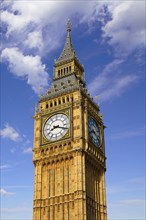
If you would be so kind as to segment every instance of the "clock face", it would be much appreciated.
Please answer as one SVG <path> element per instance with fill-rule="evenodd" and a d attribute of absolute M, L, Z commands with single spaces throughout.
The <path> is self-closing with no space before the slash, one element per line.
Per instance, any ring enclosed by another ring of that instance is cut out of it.
<path fill-rule="evenodd" d="M 55 141 L 61 139 L 67 132 L 69 128 L 69 126 L 70 126 L 68 117 L 64 114 L 58 114 L 51 116 L 46 122 L 44 128 L 44 134 L 47 139 L 51 141 Z"/>
<path fill-rule="evenodd" d="M 90 117 L 88 122 L 88 126 L 89 134 L 90 138 L 95 145 L 96 146 L 98 147 L 100 143 L 100 133 L 99 128 L 95 120 L 91 117 Z"/>

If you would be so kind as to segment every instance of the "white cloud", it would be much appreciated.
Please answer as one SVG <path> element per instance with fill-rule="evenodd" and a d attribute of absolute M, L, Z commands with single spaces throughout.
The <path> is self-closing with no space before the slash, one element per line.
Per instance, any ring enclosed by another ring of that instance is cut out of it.
<path fill-rule="evenodd" d="M 25 212 L 32 211 L 32 208 L 23 206 L 19 207 L 15 207 L 9 208 L 2 208 L 1 211 L 5 213 L 10 213 L 8 212 L 12 213 L 11 212 L 17 213 L 18 212 L 23 212 L 24 213 Z"/>
<path fill-rule="evenodd" d="M 7 138 L 13 141 L 17 142 L 21 141 L 22 148 L 21 146 L 22 153 L 27 154 L 32 153 L 32 148 L 27 146 L 30 145 L 31 141 L 25 136 L 27 135 L 20 135 L 20 133 L 14 128 L 7 123 L 6 123 L 3 129 L 0 130 L 0 136 L 3 138 Z M 11 168 L 17 164 L 13 165 L 8 164 L 4 164 L 0 166 L 1 171 L 2 170 L 5 170 Z M 10 147 L 10 152 L 13 153 L 15 153 L 17 151 L 17 147 L 16 146 L 11 148 Z"/>
<path fill-rule="evenodd" d="M 37 48 L 41 49 L 43 47 L 43 43 L 42 34 L 40 31 L 35 31 L 30 33 L 29 33 L 27 38 L 24 43 L 30 48 Z"/>
<path fill-rule="evenodd" d="M 135 199 L 131 200 L 124 200 L 120 201 L 121 204 L 126 205 L 145 205 L 146 200 L 145 202 L 145 200 L 137 199 L 133 200 Z"/>
<path fill-rule="evenodd" d="M 99 28 L 97 21 L 101 21 L 101 28 L 104 33 L 103 37 L 110 37 L 109 43 L 121 49 L 127 53 L 144 44 L 145 22 L 145 12 L 144 1 L 106 1 L 101 1 L 92 2 L 84 1 L 86 2 L 70 1 L 27 1 L 13 1 L 8 4 L 2 9 L 1 16 L 1 21 L 7 26 L 7 30 L 6 34 L 8 37 L 12 35 L 13 41 L 14 39 L 13 45 L 18 43 L 19 47 L 22 44 L 27 42 L 28 47 L 31 48 L 30 39 L 36 37 L 42 46 L 41 38 L 41 34 L 43 36 L 44 50 L 47 48 L 47 52 L 59 46 L 60 43 L 65 32 L 65 23 L 68 17 L 72 17 L 75 21 L 75 26 L 82 23 L 86 23 L 92 32 L 92 25 L 95 28 Z M 108 13 L 111 15 L 111 19 L 107 18 Z M 35 41 L 34 46 L 36 47 Z M 105 11 L 105 7 L 107 8 Z"/>
<path fill-rule="evenodd" d="M 23 151 L 24 154 L 28 154 L 32 153 L 32 148 L 30 147 L 26 148 L 24 148 Z"/>
<path fill-rule="evenodd" d="M 11 170 L 15 167 L 18 166 L 18 163 L 13 163 L 9 164 L 5 163 L 7 164 L 2 164 L 0 165 L 0 169 L 2 172 L 6 171 L 10 171 Z"/>
<path fill-rule="evenodd" d="M 117 97 L 124 93 L 130 86 L 137 82 L 138 78 L 136 75 L 132 74 L 124 74 L 124 77 L 121 73 L 121 69 L 122 70 L 120 67 L 124 62 L 124 60 L 120 59 L 115 59 L 110 63 L 105 66 L 99 75 L 96 76 L 89 85 L 88 88 L 92 96 L 95 97 L 98 95 L 100 103 Z"/>
<path fill-rule="evenodd" d="M 140 136 L 144 136 L 145 134 L 145 129 L 139 128 L 141 129 L 133 130 L 132 129 L 129 131 L 125 131 L 113 134 L 112 133 L 108 139 L 114 140 L 119 139 L 124 139 L 125 140 L 127 138 L 136 137 Z"/>
<path fill-rule="evenodd" d="M 143 186 L 137 187 L 132 186 L 132 187 L 127 185 L 123 186 L 115 186 L 107 187 L 107 190 L 106 191 L 108 195 L 118 194 L 129 193 L 141 192 L 145 191 L 145 188 L 143 183 Z"/>
<path fill-rule="evenodd" d="M 10 196 L 15 194 L 16 193 L 6 191 L 5 189 L 0 189 L 0 192 L 1 196 Z"/>
<path fill-rule="evenodd" d="M 131 199 L 127 200 L 121 200 L 117 201 L 114 203 L 109 203 L 109 206 L 112 207 L 123 207 L 121 206 L 131 207 L 129 206 L 135 207 L 143 205 L 145 205 L 146 201 L 142 199 Z"/>
<path fill-rule="evenodd" d="M 2 164 L 4 165 L 0 165 L 0 170 L 3 170 L 11 168 L 11 165 L 9 164 Z"/>
<path fill-rule="evenodd" d="M 39 56 L 35 56 L 35 57 L 27 55 L 26 56 L 17 48 L 7 48 L 3 50 L 1 56 L 3 60 L 8 62 L 9 66 L 10 69 L 12 73 L 19 77 L 26 78 L 28 83 L 36 93 L 39 93 L 40 86 L 44 87 L 43 88 L 47 87 L 48 83 L 48 75 L 45 69 L 46 68 L 44 64 L 43 65 Z"/>
<path fill-rule="evenodd" d="M 6 127 L 0 130 L 0 135 L 1 137 L 10 139 L 16 142 L 20 140 L 21 138 L 19 133 L 12 127 L 7 123 L 5 126 Z"/>
<path fill-rule="evenodd" d="M 144 192 L 145 190 L 145 178 L 143 177 L 139 177 L 132 179 L 128 179 L 120 182 L 115 185 L 107 186 L 107 194 L 120 194 L 118 195 L 125 193 L 127 193 L 127 195 L 130 193 Z"/>
<path fill-rule="evenodd" d="M 124 54 L 128 54 L 132 52 L 134 50 L 142 46 L 144 46 L 145 42 L 145 37 L 146 33 L 145 28 L 145 17 L 146 19 L 145 12 L 145 2 L 143 1 L 121 1 L 116 4 L 112 5 L 113 6 L 112 8 L 109 4 L 109 9 L 111 13 L 112 19 L 105 24 L 106 25 L 102 27 L 102 29 L 104 33 L 104 37 L 106 37 L 110 38 L 109 43 L 114 46 L 116 47 L 116 52 L 119 54 L 123 53 Z"/>
<path fill-rule="evenodd" d="M 57 9 L 57 5 L 56 2 L 52 2 L 48 1 L 44 2 L 38 1 L 37 2 L 33 1 L 14 1 L 7 3 L 7 9 L 4 4 L 4 10 L 2 10 L 1 15 L 1 21 L 7 24 L 7 36 L 12 35 L 10 34 L 15 34 L 16 31 L 18 35 L 20 31 L 26 31 L 27 27 L 29 31 L 29 26 L 32 25 L 31 28 L 34 26 L 41 26 L 40 28 L 45 26 L 47 21 L 47 18 L 53 14 L 51 13 L 55 11 L 52 9 Z M 52 21 L 54 19 L 52 15 Z"/>
<path fill-rule="evenodd" d="M 23 50 L 28 50 L 36 47 L 36 42 L 32 42 L 33 46 L 32 48 L 31 45 L 30 40 L 37 36 L 37 41 L 41 47 L 37 47 L 38 53 L 44 56 L 44 54 L 49 53 L 52 49 L 57 48 L 62 40 L 62 36 L 64 36 L 65 30 L 65 25 L 68 17 L 72 14 L 74 9 L 76 8 L 74 3 L 69 1 L 67 2 L 57 1 L 13 1 L 13 3 L 9 2 L 10 6 L 1 11 L 1 20 L 3 24 L 7 26 L 6 36 L 10 39 L 8 45 L 12 46 L 16 45 Z M 42 53 L 42 35 L 43 37 L 43 43 L 44 45 Z M 27 43 L 28 49 L 26 46 Z"/>
<path fill-rule="evenodd" d="M 107 100 L 109 100 L 114 97 L 118 97 L 125 92 L 127 88 L 128 88 L 136 82 L 138 77 L 134 75 L 127 75 L 127 76 L 119 78 L 113 81 L 115 82 L 111 83 L 113 84 L 108 86 L 110 87 L 108 88 L 104 91 L 103 91 L 100 93 L 99 94 L 100 101 L 103 102 Z"/>
<path fill-rule="evenodd" d="M 98 76 L 94 78 L 94 80 L 90 83 L 88 87 L 92 95 L 95 96 L 97 91 L 101 89 L 101 88 L 106 86 L 109 82 L 109 77 L 110 79 L 112 74 L 113 75 L 114 73 L 123 62 L 123 60 L 116 59 L 111 62 L 112 63 L 107 64 Z M 110 78 L 109 76 L 110 74 Z"/>
<path fill-rule="evenodd" d="M 7 11 L 3 11 L 1 14 L 1 21 L 7 24 L 8 26 L 7 36 L 9 36 L 10 33 L 15 31 L 19 32 L 17 31 L 20 31 L 26 27 L 27 27 L 29 21 L 27 17 L 22 17 L 24 16 L 18 15 L 16 17 L 16 15 Z"/>
<path fill-rule="evenodd" d="M 2 61 L 6 60 L 9 62 L 9 66 L 12 72 L 19 77 L 25 77 L 28 83 L 36 93 L 39 93 L 39 86 L 41 85 L 45 87 L 48 85 L 48 78 L 45 67 L 41 61 L 41 57 L 43 57 L 54 49 L 60 46 L 65 33 L 65 25 L 68 18 L 70 16 L 74 28 L 84 23 L 87 24 L 89 31 L 91 32 L 97 28 L 101 28 L 103 32 L 102 38 L 108 40 L 103 42 L 107 42 L 114 47 L 115 50 L 118 55 L 127 55 L 144 45 L 145 27 L 145 12 L 144 1 L 106 1 L 84 1 L 86 2 L 75 1 L 14 1 L 3 3 L 1 15 L 2 25 L 4 28 L 5 41 L 2 47 Z M 134 82 L 134 76 L 133 78 L 121 79 L 118 89 L 122 91 L 121 87 L 124 86 L 124 80 L 130 83 Z M 107 78 L 100 75 L 101 84 L 106 84 Z M 102 93 L 101 96 L 106 100 L 106 95 Z M 111 97 L 114 90 L 109 90 Z M 32 55 L 32 51 L 35 52 L 36 56 Z M 115 62 L 123 62 L 118 60 Z"/>

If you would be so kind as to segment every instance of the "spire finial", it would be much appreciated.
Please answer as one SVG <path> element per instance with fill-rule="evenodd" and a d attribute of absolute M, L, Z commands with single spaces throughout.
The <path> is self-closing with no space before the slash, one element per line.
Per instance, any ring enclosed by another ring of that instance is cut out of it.
<path fill-rule="evenodd" d="M 70 32 L 71 30 L 71 26 L 70 19 L 68 17 L 67 27 L 67 31 Z"/>

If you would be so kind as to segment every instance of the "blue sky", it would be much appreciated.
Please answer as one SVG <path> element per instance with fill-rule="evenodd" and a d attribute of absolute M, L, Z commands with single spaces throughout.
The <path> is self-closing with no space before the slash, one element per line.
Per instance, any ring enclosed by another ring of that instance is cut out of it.
<path fill-rule="evenodd" d="M 0 130 L 1 142 L 1 219 L 32 219 L 33 183 L 33 169 L 32 158 L 33 136 L 33 118 L 35 105 L 41 92 L 40 86 L 44 88 L 43 92 L 49 87 L 52 78 L 54 59 L 59 57 L 64 45 L 66 36 L 66 23 L 69 16 L 72 24 L 72 29 L 71 33 L 73 45 L 80 62 L 84 64 L 85 70 L 87 87 L 94 100 L 99 104 L 103 119 L 106 126 L 105 135 L 107 162 L 106 183 L 108 220 L 145 220 L 145 214 L 145 113 L 145 31 L 146 7 L 144 1 L 50 1 L 20 1 L 2 1 L 1 8 L 1 29 L 2 33 L 1 56 L 1 126 Z"/>

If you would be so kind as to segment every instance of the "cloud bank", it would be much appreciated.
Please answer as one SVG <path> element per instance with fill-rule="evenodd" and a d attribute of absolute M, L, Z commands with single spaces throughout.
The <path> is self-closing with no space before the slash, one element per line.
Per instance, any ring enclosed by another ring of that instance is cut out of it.
<path fill-rule="evenodd" d="M 13 141 L 17 142 L 21 139 L 20 135 L 17 130 L 12 127 L 7 123 L 4 128 L 0 130 L 0 136 L 3 138 L 7 138 Z"/>
<path fill-rule="evenodd" d="M 7 48 L 2 51 L 1 57 L 3 60 L 8 62 L 9 68 L 12 73 L 21 78 L 26 78 L 27 80 L 27 84 L 31 86 L 33 90 L 37 93 L 39 93 L 40 86 L 42 86 L 44 89 L 48 84 L 48 75 L 45 69 L 46 68 L 44 64 L 43 65 L 39 56 L 26 55 L 26 56 L 22 54 L 22 53 L 19 49 L 15 47 L 16 48 Z"/>
<path fill-rule="evenodd" d="M 145 45 L 145 35 L 146 37 L 145 22 L 146 17 L 145 14 L 145 10 L 144 1 L 126 1 L 118 3 L 111 11 L 112 16 L 111 20 L 107 22 L 105 26 L 102 27 L 103 32 L 103 36 L 109 39 L 108 43 L 115 46 L 116 53 L 119 55 L 119 53 L 125 54 L 129 54 L 130 53 L 136 49 Z"/>
<path fill-rule="evenodd" d="M 100 103 L 104 102 L 113 98 L 118 97 L 125 92 L 127 88 L 128 88 L 139 80 L 138 76 L 135 74 L 127 74 L 125 75 L 121 74 L 121 67 L 124 62 L 124 60 L 120 59 L 116 59 L 112 61 L 113 62 L 107 64 L 104 68 L 92 81 L 88 86 L 88 88 L 90 92 L 93 97 L 99 96 Z"/>
<path fill-rule="evenodd" d="M 109 44 L 114 49 L 116 57 L 120 57 L 127 56 L 137 49 L 145 46 L 145 12 L 144 1 L 90 1 L 81 2 L 75 1 L 20 1 L 13 1 L 9 2 L 2 2 L 1 17 L 1 21 L 2 37 L 3 43 L 1 47 L 2 62 L 8 62 L 8 65 L 12 73 L 21 78 L 23 77 L 32 88 L 35 93 L 39 93 L 38 86 L 47 87 L 48 85 L 48 77 L 46 69 L 46 64 L 42 61 L 45 56 L 51 53 L 51 51 L 59 47 L 65 34 L 65 25 L 69 16 L 75 28 L 80 25 L 85 24 L 91 34 L 94 29 L 100 29 L 102 34 L 100 40 L 105 44 Z M 130 78 L 125 78 L 125 81 L 131 82 Z M 120 83 L 118 88 L 122 88 L 123 83 Z M 104 100 L 105 94 L 102 94 Z"/>
<path fill-rule="evenodd" d="M 0 189 L 0 195 L 3 196 L 10 196 L 15 194 L 16 193 L 6 191 L 5 189 Z"/>

